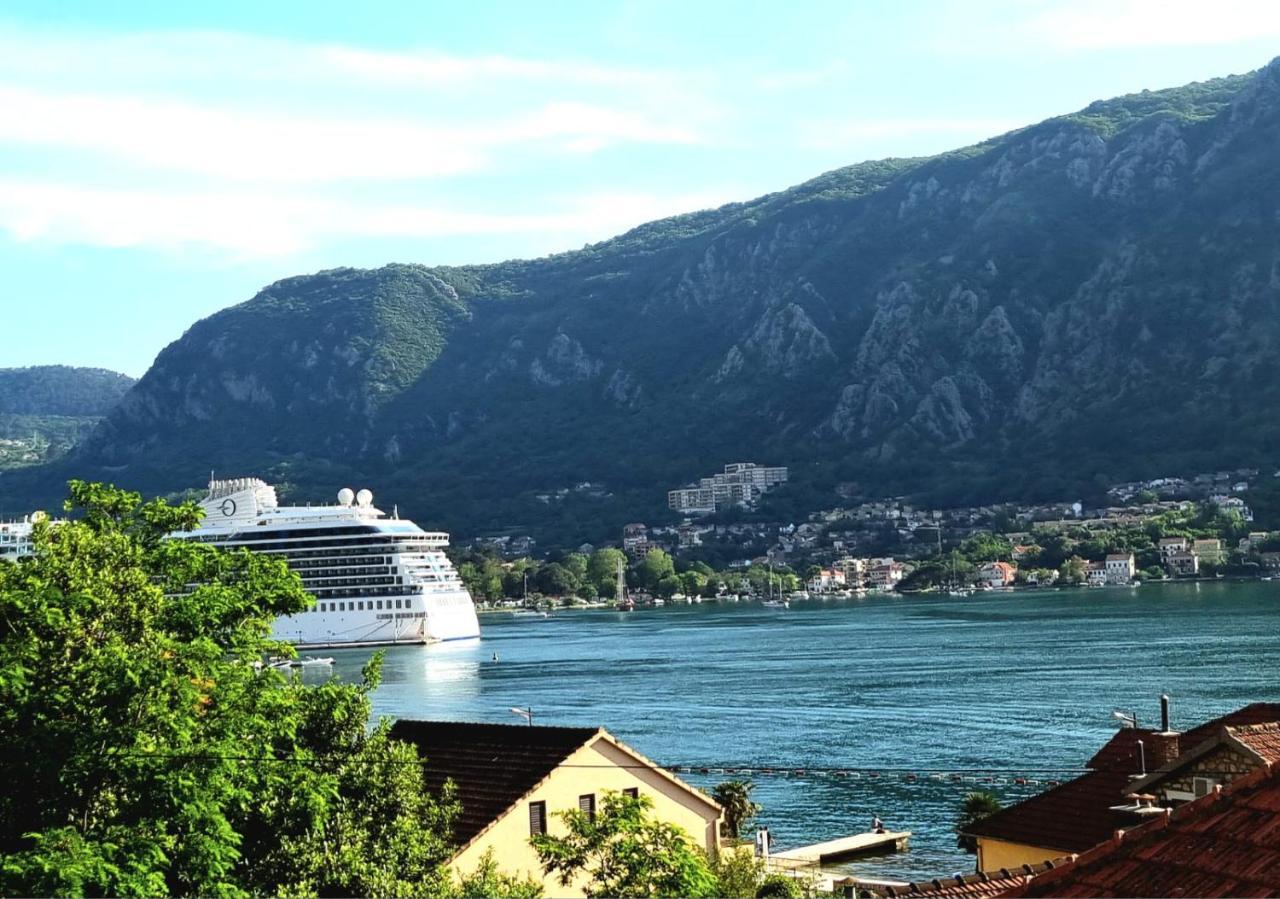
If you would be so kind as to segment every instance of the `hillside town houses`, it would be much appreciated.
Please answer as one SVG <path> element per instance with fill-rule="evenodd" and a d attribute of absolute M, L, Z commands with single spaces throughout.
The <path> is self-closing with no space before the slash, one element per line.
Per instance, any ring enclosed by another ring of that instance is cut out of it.
<path fill-rule="evenodd" d="M 1247 564 L 1260 573 L 1280 572 L 1280 535 L 1261 530 L 1235 533 L 1229 543 L 1215 537 L 1193 537 L 1175 532 L 1152 540 L 1155 548 L 1136 555 L 1106 536 L 1124 529 L 1149 529 L 1152 520 L 1195 518 L 1207 505 L 1242 522 L 1253 522 L 1253 512 L 1243 497 L 1258 474 L 1255 470 L 1222 471 L 1185 478 L 1159 478 L 1115 486 L 1107 494 L 1116 504 L 1089 508 L 1082 503 L 989 504 L 954 508 L 929 508 L 902 497 L 886 497 L 816 511 L 801 520 L 763 520 L 759 498 L 788 482 L 788 468 L 747 462 L 726 463 L 723 471 L 668 493 L 668 509 L 681 513 L 676 522 L 633 521 L 622 527 L 620 547 L 635 562 L 654 549 L 707 562 L 719 570 L 745 571 L 755 566 L 787 567 L 800 576 L 811 594 L 896 588 L 906 580 L 908 590 L 919 586 L 908 577 L 923 562 L 983 535 L 999 535 L 1006 546 L 943 581 L 986 589 L 1076 583 L 1094 586 L 1124 586 L 1144 579 L 1215 576 L 1225 566 Z M 514 533 L 475 538 L 469 545 L 515 559 L 533 552 L 536 544 L 528 534 Z M 1044 565 L 1042 543 L 1056 539 L 1082 548 L 1070 566 Z M 583 482 L 566 489 L 571 494 L 611 496 L 602 484 Z M 747 515 L 723 522 L 708 516 L 731 509 L 740 509 Z M 853 497 L 852 487 L 844 484 L 837 495 Z M 1104 546 L 1108 551 L 1088 551 L 1091 545 Z M 547 493 L 553 498 L 565 493 L 563 489 Z"/>

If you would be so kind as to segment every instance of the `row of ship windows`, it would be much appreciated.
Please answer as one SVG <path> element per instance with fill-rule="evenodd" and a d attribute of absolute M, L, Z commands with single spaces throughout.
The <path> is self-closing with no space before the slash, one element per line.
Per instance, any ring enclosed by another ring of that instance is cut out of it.
<path fill-rule="evenodd" d="M 382 555 L 366 558 L 348 557 L 336 558 L 299 559 L 291 557 L 286 560 L 293 567 L 299 569 L 308 569 L 336 564 L 358 566 L 384 565 L 389 566 L 392 562 L 391 557 Z"/>
<path fill-rule="evenodd" d="M 370 583 L 386 583 L 390 581 L 377 579 L 377 576 L 389 576 L 393 573 L 391 567 L 372 567 L 364 569 L 340 568 L 303 570 L 298 572 L 301 578 L 306 581 L 324 578 L 329 578 L 357 576 L 359 578 L 368 578 Z"/>
<path fill-rule="evenodd" d="M 383 596 L 403 594 L 406 589 L 402 586 L 374 587 L 362 586 L 351 588 L 320 587 L 306 586 L 305 589 L 310 593 L 321 599 L 328 599 L 344 596 Z"/>
<path fill-rule="evenodd" d="M 331 601 L 319 601 L 313 611 L 321 612 L 363 611 L 379 610 L 388 609 L 412 609 L 412 601 L 408 599 L 388 600 Z"/>
<path fill-rule="evenodd" d="M 394 578 L 386 576 L 380 577 L 338 578 L 328 579 L 321 583 L 313 584 L 306 582 L 310 579 L 304 579 L 304 588 L 309 590 L 351 586 L 355 587 L 381 585 L 402 584 L 402 578 L 398 576 Z"/>

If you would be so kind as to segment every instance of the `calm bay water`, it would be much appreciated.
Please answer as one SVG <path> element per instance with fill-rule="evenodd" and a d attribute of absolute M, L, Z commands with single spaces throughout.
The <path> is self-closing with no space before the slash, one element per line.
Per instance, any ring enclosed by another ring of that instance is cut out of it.
<path fill-rule="evenodd" d="M 653 760 L 694 769 L 679 776 L 708 789 L 728 775 L 698 768 L 752 768 L 765 823 L 781 848 L 866 830 L 873 815 L 914 834 L 906 854 L 859 861 L 848 868 L 870 876 L 917 878 L 971 870 L 974 858 L 955 848 L 953 822 L 963 793 L 982 786 L 1011 801 L 1041 790 L 1046 779 L 1069 777 L 1114 731 L 1113 709 L 1136 710 L 1142 725 L 1157 724 L 1160 692 L 1173 696 L 1174 726 L 1179 730 L 1252 701 L 1280 699 L 1274 671 L 1280 658 L 1280 583 L 1187 584 L 1081 590 L 982 594 L 967 598 L 894 598 L 799 602 L 783 612 L 748 603 L 679 606 L 624 614 L 608 611 L 564 612 L 545 619 L 497 614 L 482 617 L 482 639 L 468 644 L 393 648 L 386 653 L 383 684 L 373 697 L 378 714 L 405 717 L 520 723 L 509 707 L 533 707 L 536 723 L 604 727 Z M 355 678 L 369 651 L 335 651 L 339 676 Z M 1041 780 L 1040 786 L 1014 784 L 1016 777 Z M 760 773 L 764 767 L 805 773 Z"/>

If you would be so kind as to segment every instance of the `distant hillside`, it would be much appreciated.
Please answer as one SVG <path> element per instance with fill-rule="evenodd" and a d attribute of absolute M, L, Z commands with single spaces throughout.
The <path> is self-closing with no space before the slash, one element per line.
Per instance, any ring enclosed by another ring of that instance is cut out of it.
<path fill-rule="evenodd" d="M 113 409 L 136 381 L 128 376 L 102 369 L 61 366 L 40 366 L 36 367 L 0 369 L 0 470 L 38 465 L 59 458 L 89 433 L 105 415 Z"/>
<path fill-rule="evenodd" d="M 455 269 L 394 264 L 374 271 L 339 269 L 277 282 L 249 301 L 198 322 L 171 346 L 67 464 L 7 478 L 0 487 L 25 497 L 49 496 L 68 473 L 108 477 L 146 489 L 173 490 L 202 483 L 209 470 L 272 476 L 311 498 L 365 483 L 424 521 L 471 533 L 523 527 L 566 542 L 611 536 L 622 521 L 664 515 L 665 489 L 742 458 L 792 466 L 794 480 L 772 500 L 789 511 L 833 503 L 837 483 L 866 495 L 920 492 L 941 503 L 1020 497 L 1071 498 L 1105 483 L 1168 471 L 1276 463 L 1280 432 L 1280 62 L 1256 73 L 1118 98 L 935 158 L 863 163 L 757 200 L 648 224 L 608 242 L 549 258 Z M 584 480 L 605 485 L 601 490 L 554 492 Z"/>
<path fill-rule="evenodd" d="M 101 417 L 111 411 L 134 384 L 136 379 L 105 369 L 50 365 L 21 368 L 0 368 L 0 415 L 40 415 Z"/>

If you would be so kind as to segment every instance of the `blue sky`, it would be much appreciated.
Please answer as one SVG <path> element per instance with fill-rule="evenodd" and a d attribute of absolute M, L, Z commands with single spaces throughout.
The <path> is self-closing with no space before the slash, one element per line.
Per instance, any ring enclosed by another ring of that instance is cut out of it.
<path fill-rule="evenodd" d="M 8 2 L 0 10 L 0 269 L 5 272 L 0 367 L 48 363 L 104 366 L 137 375 L 195 320 L 245 299 L 277 278 L 343 265 L 374 266 L 391 261 L 455 264 L 544 255 L 597 241 L 654 218 L 757 196 L 863 159 L 932 154 L 1079 108 L 1095 99 L 1256 69 L 1280 52 L 1280 3 L 1251 0 L 1068 0 L 973 2 L 506 3 L 59 3 Z"/>

